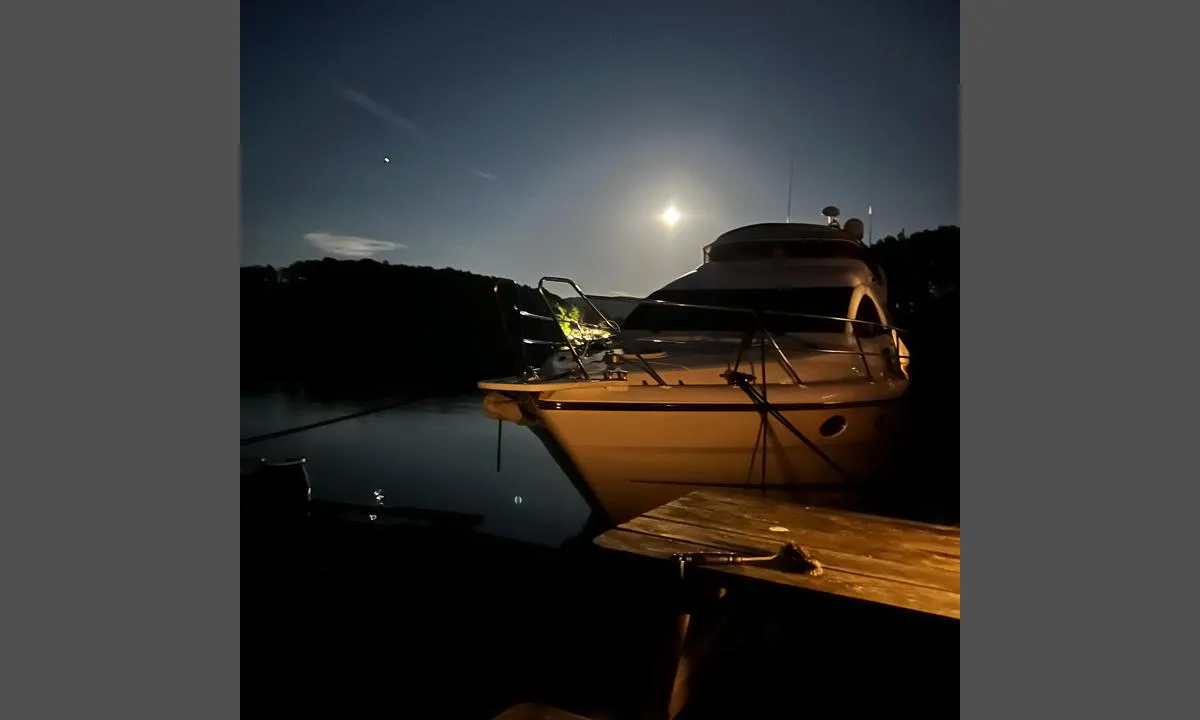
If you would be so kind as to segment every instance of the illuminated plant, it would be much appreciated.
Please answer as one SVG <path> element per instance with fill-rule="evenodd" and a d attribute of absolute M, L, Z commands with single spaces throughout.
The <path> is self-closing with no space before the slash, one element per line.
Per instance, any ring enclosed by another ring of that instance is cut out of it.
<path fill-rule="evenodd" d="M 583 344 L 593 341 L 600 340 L 610 337 L 612 333 L 603 329 L 587 327 L 581 324 L 581 312 L 578 306 L 556 304 L 555 308 L 558 321 L 564 335 L 574 344 Z"/>

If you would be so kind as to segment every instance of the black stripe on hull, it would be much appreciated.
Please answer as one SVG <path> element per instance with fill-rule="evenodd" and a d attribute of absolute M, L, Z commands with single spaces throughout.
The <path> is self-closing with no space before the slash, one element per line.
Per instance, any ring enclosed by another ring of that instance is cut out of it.
<path fill-rule="evenodd" d="M 651 403 L 629 402 L 565 402 L 537 400 L 537 407 L 542 410 L 563 411 L 625 412 L 737 412 L 760 413 L 766 411 L 776 411 L 783 412 L 809 410 L 833 410 L 883 406 L 897 403 L 899 398 L 890 399 L 833 403 L 769 403 L 765 406 L 749 403 Z"/>

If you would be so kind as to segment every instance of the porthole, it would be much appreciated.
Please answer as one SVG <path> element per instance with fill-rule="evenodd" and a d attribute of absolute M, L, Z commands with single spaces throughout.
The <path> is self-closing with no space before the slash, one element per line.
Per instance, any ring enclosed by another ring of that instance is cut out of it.
<path fill-rule="evenodd" d="M 820 426 L 818 431 L 824 438 L 834 438 L 844 432 L 847 424 L 846 417 L 839 415 L 834 415 L 823 422 Z"/>

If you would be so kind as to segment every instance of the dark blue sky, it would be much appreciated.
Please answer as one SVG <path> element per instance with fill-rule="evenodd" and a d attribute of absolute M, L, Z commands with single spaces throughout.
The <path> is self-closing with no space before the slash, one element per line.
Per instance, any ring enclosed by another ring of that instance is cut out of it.
<path fill-rule="evenodd" d="M 797 147 L 792 219 L 818 221 L 826 203 L 861 217 L 873 203 L 875 236 L 958 222 L 958 3 L 952 0 L 649 0 L 435 0 L 427 2 L 345 0 L 244 0 L 242 7 L 242 263 L 281 265 L 305 258 L 367 254 L 389 262 L 454 267 L 531 282 L 546 274 L 572 275 L 589 291 L 645 293 L 699 263 L 701 246 L 734 226 L 785 218 L 790 146 Z M 657 218 L 673 202 L 683 217 L 673 229 Z"/>

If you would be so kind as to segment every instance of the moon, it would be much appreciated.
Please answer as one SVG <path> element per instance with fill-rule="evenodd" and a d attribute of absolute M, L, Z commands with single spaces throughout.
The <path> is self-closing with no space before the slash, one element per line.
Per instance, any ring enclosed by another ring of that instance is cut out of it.
<path fill-rule="evenodd" d="M 660 219 L 669 227 L 673 227 L 678 223 L 681 218 L 681 214 L 677 208 L 673 205 L 665 209 L 660 216 Z"/>

